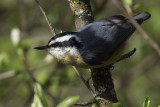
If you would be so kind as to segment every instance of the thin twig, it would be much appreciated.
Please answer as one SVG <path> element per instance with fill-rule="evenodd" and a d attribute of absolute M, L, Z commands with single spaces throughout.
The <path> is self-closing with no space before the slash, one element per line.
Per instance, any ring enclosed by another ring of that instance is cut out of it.
<path fill-rule="evenodd" d="M 95 95 L 92 89 L 89 85 L 84 78 L 79 72 L 75 66 L 72 66 L 75 71 L 79 77 L 80 77 L 82 81 L 91 93 L 94 98 L 95 96 Z"/>
<path fill-rule="evenodd" d="M 26 69 L 26 71 L 30 77 L 31 78 L 31 82 L 35 83 L 39 83 L 48 95 L 55 100 L 56 98 L 53 96 L 52 95 L 48 90 L 47 88 L 46 88 L 38 81 L 37 80 L 31 72 L 29 64 L 28 59 L 25 53 L 24 54 L 24 58 L 23 62 Z M 27 82 L 28 82 L 28 81 L 27 80 Z M 30 83 L 30 82 L 29 81 L 29 83 Z"/>
<path fill-rule="evenodd" d="M 133 78 L 136 77 L 136 76 L 148 71 L 147 69 L 151 68 L 152 67 L 157 63 L 158 59 L 157 58 L 157 54 L 156 56 L 154 53 L 150 54 L 143 59 L 142 59 L 140 63 L 139 63 L 135 66 L 127 71 L 127 72 L 123 77 L 119 78 L 119 77 L 115 79 L 115 81 L 116 85 L 114 85 L 118 87 L 115 89 L 120 89 L 121 87 L 125 88 L 124 87 L 128 86 L 128 85 Z M 146 65 L 147 63 L 147 67 Z"/>
<path fill-rule="evenodd" d="M 160 57 L 160 48 L 156 42 L 152 40 L 149 36 L 138 23 L 134 20 L 132 16 L 128 14 L 127 13 L 126 9 L 124 8 L 118 0 L 112 0 L 112 1 L 124 14 L 131 22 L 135 27 L 142 35 L 149 43 L 155 50 L 158 54 Z"/>
<path fill-rule="evenodd" d="M 54 29 L 48 19 L 45 13 L 45 12 L 41 6 L 38 0 L 35 0 L 38 5 L 46 20 L 49 26 L 50 30 L 53 35 L 57 34 L 56 33 Z M 76 67 L 73 66 L 74 69 L 83 82 L 89 90 L 93 96 L 94 98 L 95 96 L 95 95 L 93 91 L 89 85 L 89 83 L 88 85 L 83 77 L 76 68 Z"/>
<path fill-rule="evenodd" d="M 34 90 L 32 85 L 30 81 L 31 80 L 27 80 L 26 82 L 25 80 L 27 87 L 28 85 L 29 93 L 28 98 L 27 98 L 25 102 L 24 102 L 22 107 L 26 107 L 31 104 L 32 101 L 34 96 Z"/>
<path fill-rule="evenodd" d="M 26 53 L 24 53 L 23 56 L 24 59 L 22 61 L 25 67 L 26 71 L 26 72 L 30 77 L 33 83 L 37 82 L 38 83 L 39 83 L 36 79 L 31 72 L 30 67 Z"/>
<path fill-rule="evenodd" d="M 50 84 L 51 83 L 51 79 L 58 67 L 59 69 L 59 67 L 63 65 L 57 62 L 56 63 L 53 68 L 53 70 L 52 70 L 47 78 L 48 79 L 44 82 L 42 86 L 43 88 L 47 88 Z"/>
<path fill-rule="evenodd" d="M 35 0 L 39 7 L 47 22 L 49 26 L 50 30 L 53 35 L 56 35 L 55 29 L 53 28 L 47 16 L 46 15 L 45 11 L 43 9 L 38 0 Z"/>
<path fill-rule="evenodd" d="M 13 77 L 18 75 L 20 73 L 16 71 L 8 71 L 6 72 L 0 73 L 0 80 Z"/>
<path fill-rule="evenodd" d="M 31 67 L 31 72 L 33 72 L 42 68 L 49 64 L 51 61 L 52 60 L 48 60 L 47 56 L 48 58 L 48 53 L 45 57 L 36 67 L 32 68 Z"/>

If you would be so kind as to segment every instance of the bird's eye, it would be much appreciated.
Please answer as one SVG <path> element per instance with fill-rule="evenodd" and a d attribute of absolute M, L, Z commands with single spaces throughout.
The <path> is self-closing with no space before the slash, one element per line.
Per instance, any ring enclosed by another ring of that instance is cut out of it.
<path fill-rule="evenodd" d="M 50 47 L 56 47 L 60 46 L 59 42 L 58 42 L 51 44 Z"/>

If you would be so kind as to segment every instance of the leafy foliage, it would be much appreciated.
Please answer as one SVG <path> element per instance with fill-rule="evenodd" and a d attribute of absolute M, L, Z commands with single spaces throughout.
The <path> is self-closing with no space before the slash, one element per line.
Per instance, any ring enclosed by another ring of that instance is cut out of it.
<path fill-rule="evenodd" d="M 143 107 L 150 107 L 150 102 L 149 97 L 147 97 L 144 102 L 143 105 Z"/>
<path fill-rule="evenodd" d="M 98 103 L 94 103 L 93 102 L 92 107 L 100 107 L 96 104 Z"/>
<path fill-rule="evenodd" d="M 88 94 L 88 90 L 84 86 L 71 67 L 67 65 L 66 66 L 62 65 L 54 70 L 57 61 L 45 52 L 41 51 L 35 51 L 33 47 L 46 44 L 51 37 L 49 29 L 44 18 L 34 0 L 24 0 L 20 1 L 16 0 L 1 0 L 0 5 L 0 49 L 0 106 L 6 107 L 29 106 L 31 105 L 33 93 L 34 93 L 34 100 L 32 106 L 53 107 L 57 106 L 58 104 L 63 106 L 66 105 L 70 106 L 79 100 L 78 96 L 74 95 L 80 95 L 80 100 L 85 101 L 93 97 Z M 145 95 L 151 96 L 153 107 L 158 107 L 160 97 L 158 94 L 160 89 L 158 80 L 160 82 L 159 74 L 160 76 L 159 67 L 160 63 L 159 58 L 148 44 L 148 42 L 144 40 L 137 31 L 128 41 L 126 48 L 126 53 L 127 51 L 137 47 L 137 52 L 129 59 L 116 64 L 113 75 L 117 88 L 118 97 L 121 104 L 125 107 L 141 107 Z M 70 31 L 75 31 L 73 17 L 67 0 L 47 0 L 44 2 L 43 0 L 39 0 L 46 12 L 46 13 L 58 33 L 59 30 Z M 160 30 L 159 32 L 160 24 L 159 18 L 160 0 L 139 0 L 141 1 L 133 0 L 121 0 L 123 4 L 132 8 L 137 12 L 148 11 L 152 15 L 151 19 L 147 21 L 142 25 L 145 30 L 150 36 L 154 40 L 158 43 L 160 43 Z M 93 10 L 97 11 L 99 12 L 94 14 L 96 21 L 96 19 L 116 14 L 121 14 L 113 4 L 104 0 L 91 0 Z M 87 70 L 80 68 L 81 73 L 87 78 L 91 75 Z M 149 99 L 145 99 L 143 106 L 145 107 L 149 107 L 150 103 Z M 36 84 L 34 86 L 34 92 L 32 87 L 33 81 L 33 77 L 42 85 Z M 65 105 L 66 100 L 71 98 L 73 100 Z M 114 104 L 117 106 L 122 106 L 119 104 Z M 44 98 L 43 92 L 45 92 L 45 96 Z M 61 101 L 66 98 L 63 102 Z"/>
<path fill-rule="evenodd" d="M 71 96 L 69 97 L 64 100 L 59 104 L 58 103 L 57 107 L 68 107 L 76 103 L 80 98 L 79 96 Z"/>
<path fill-rule="evenodd" d="M 112 107 L 124 107 L 119 103 L 114 103 L 113 102 Z"/>
<path fill-rule="evenodd" d="M 41 84 L 36 83 L 34 86 L 34 99 L 32 104 L 31 107 L 48 107 L 48 105 L 44 96 L 44 94 L 41 86 L 39 85 Z"/>

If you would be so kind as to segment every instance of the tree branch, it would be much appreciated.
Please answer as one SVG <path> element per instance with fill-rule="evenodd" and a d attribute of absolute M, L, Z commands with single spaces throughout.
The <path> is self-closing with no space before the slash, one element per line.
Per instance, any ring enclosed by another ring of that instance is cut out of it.
<path fill-rule="evenodd" d="M 58 68 L 62 67 L 62 64 L 57 62 L 56 63 L 53 68 L 53 70 L 52 70 L 47 78 L 47 80 L 43 83 L 42 87 L 45 88 L 47 88 L 51 83 L 51 81 L 52 77 L 57 69 Z"/>
<path fill-rule="evenodd" d="M 93 18 L 93 14 L 91 9 L 90 2 L 89 0 L 68 0 L 72 11 L 75 18 L 75 21 L 76 29 L 78 29 L 89 23 L 90 23 L 94 20 Z"/>
<path fill-rule="evenodd" d="M 85 85 L 91 93 L 94 98 L 95 96 L 95 95 L 92 89 L 89 84 L 79 72 L 75 66 L 72 66 L 75 71 L 77 74 L 81 79 Z"/>
<path fill-rule="evenodd" d="M 91 69 L 91 75 L 93 83 L 93 85 L 95 89 L 96 95 L 95 99 L 97 100 L 100 106 L 101 107 L 111 107 L 113 103 L 118 101 L 116 95 L 112 79 L 110 71 L 111 66 L 106 67 L 108 68 Z M 76 29 L 78 29 L 93 21 L 93 16 L 89 0 L 69 0 L 70 6 L 75 18 L 75 21 Z"/>
<path fill-rule="evenodd" d="M 45 12 L 41 6 L 38 0 L 35 0 L 38 5 L 46 20 L 50 29 L 50 30 L 53 35 L 56 35 L 56 33 L 49 20 L 45 13 Z M 73 66 L 74 69 L 78 75 L 78 77 L 79 75 L 83 82 L 84 77 L 83 79 L 83 77 L 76 68 L 76 67 Z M 48 84 L 50 80 L 51 79 L 48 79 L 43 86 L 43 89 L 47 84 L 48 86 Z M 90 88 L 89 90 L 91 91 L 92 95 L 94 95 L 92 89 Z M 60 65 L 58 63 L 55 68 L 56 68 Z M 85 86 L 90 87 L 88 85 Z M 54 71 L 53 69 L 52 74 Z M 49 93 L 48 90 L 47 93 Z M 90 12 L 89 14 L 91 14 Z M 77 23 L 79 23 L 78 21 Z M 81 27 L 80 25 L 79 27 Z M 81 10 L 80 11 L 81 13 Z M 86 11 L 85 10 L 85 12 L 86 12 Z"/>
<path fill-rule="evenodd" d="M 160 56 L 160 48 L 156 42 L 152 40 L 149 36 L 138 23 L 134 20 L 132 16 L 128 14 L 126 10 L 121 4 L 118 0 L 112 0 L 112 1 L 124 14 L 131 22 L 135 27 L 141 34 L 149 43 L 152 47 L 152 49 L 153 47 L 159 56 Z"/>
<path fill-rule="evenodd" d="M 138 75 L 139 75 L 147 71 L 147 69 L 151 68 L 152 67 L 157 63 L 158 59 L 157 60 L 157 55 L 153 54 L 149 54 L 149 55 L 145 57 L 145 58 L 140 61 L 142 62 L 140 62 L 135 66 L 128 70 L 127 72 L 123 77 L 119 78 L 119 77 L 115 79 L 115 81 L 117 89 L 121 88 L 121 87 L 125 88 L 124 87 L 128 86 L 128 85 L 132 79 Z M 147 67 L 146 65 L 147 63 Z"/>
<path fill-rule="evenodd" d="M 118 102 L 118 101 L 114 87 L 114 86 L 111 73 L 110 72 L 112 67 L 111 66 L 107 66 L 109 67 L 95 69 L 91 69 L 91 73 L 93 84 L 93 85 L 95 89 L 96 98 L 100 106 L 101 107 L 112 107 L 112 103 Z"/>
<path fill-rule="evenodd" d="M 35 0 L 39 7 L 46 20 L 47 24 L 48 23 L 50 30 L 53 35 L 56 35 L 55 29 L 53 28 L 47 16 L 46 15 L 45 11 L 43 9 L 40 4 L 38 0 Z"/>
<path fill-rule="evenodd" d="M 20 73 L 17 71 L 8 71 L 6 72 L 0 73 L 0 80 L 13 77 L 18 75 Z"/>

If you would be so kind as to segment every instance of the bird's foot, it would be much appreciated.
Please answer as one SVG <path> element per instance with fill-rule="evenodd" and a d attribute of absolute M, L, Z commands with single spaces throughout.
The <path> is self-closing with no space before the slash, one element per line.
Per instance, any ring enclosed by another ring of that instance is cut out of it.
<path fill-rule="evenodd" d="M 133 49 L 133 50 L 121 56 L 122 57 L 118 60 L 116 61 L 118 62 L 127 58 L 129 58 L 136 52 L 136 48 Z"/>

